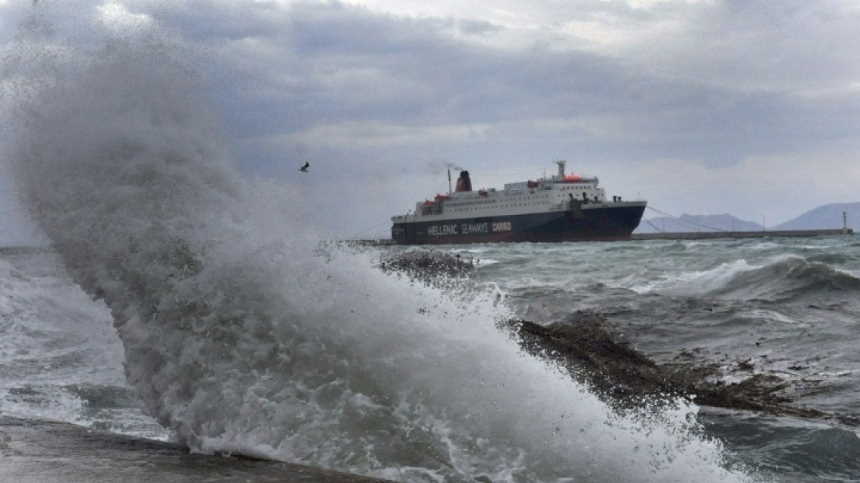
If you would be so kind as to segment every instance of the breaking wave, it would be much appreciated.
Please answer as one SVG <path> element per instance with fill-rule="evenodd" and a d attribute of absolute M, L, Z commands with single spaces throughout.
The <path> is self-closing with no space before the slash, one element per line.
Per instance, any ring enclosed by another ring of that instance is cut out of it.
<path fill-rule="evenodd" d="M 559 370 L 522 353 L 495 324 L 510 315 L 489 292 L 464 301 L 436 288 L 412 284 L 374 269 L 370 257 L 331 250 L 322 257 L 312 232 L 298 232 L 289 192 L 265 184 L 243 181 L 231 163 L 216 119 L 208 109 L 200 80 L 185 67 L 182 51 L 151 26 L 144 32 L 109 38 L 104 48 L 61 45 L 41 30 L 26 33 L 16 45 L 18 85 L 13 150 L 18 182 L 35 219 L 46 232 L 74 278 L 91 296 L 107 303 L 124 346 L 126 375 L 152 415 L 194 451 L 253 454 L 403 480 L 450 481 L 558 481 L 567 478 L 594 481 L 739 481 L 746 477 L 724 467 L 722 444 L 702 436 L 692 418 L 697 408 L 686 404 L 648 419 L 617 415 Z"/>
<path fill-rule="evenodd" d="M 734 296 L 740 298 L 759 298 L 777 301 L 798 298 L 811 295 L 822 294 L 837 295 L 848 293 L 860 293 L 860 279 L 824 263 L 793 256 L 777 260 L 760 267 L 734 274 L 725 285 L 712 292 L 718 295 Z"/>
<path fill-rule="evenodd" d="M 673 295 L 700 295 L 723 289 L 737 274 L 754 269 L 746 260 L 742 259 L 730 262 L 722 263 L 711 269 L 706 270 L 685 272 L 662 279 L 651 275 L 644 277 L 639 274 L 632 274 L 623 281 L 622 285 L 639 293 L 655 292 Z M 643 278 L 648 281 L 642 282 Z"/>
<path fill-rule="evenodd" d="M 796 256 L 786 256 L 774 259 L 763 265 L 753 265 L 742 259 L 724 263 L 708 270 L 683 273 L 671 279 L 659 281 L 633 287 L 638 292 L 657 292 L 672 295 L 692 296 L 707 295 L 743 299 L 761 299 L 775 301 L 782 301 L 816 295 L 840 296 L 846 293 L 860 292 L 860 279 L 848 272 L 834 267 L 828 263 L 840 263 L 849 259 L 842 256 L 815 256 L 808 258 Z"/>

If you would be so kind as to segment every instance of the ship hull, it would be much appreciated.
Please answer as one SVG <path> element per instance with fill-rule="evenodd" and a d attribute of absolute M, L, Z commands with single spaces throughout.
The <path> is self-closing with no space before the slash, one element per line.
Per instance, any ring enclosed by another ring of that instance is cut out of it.
<path fill-rule="evenodd" d="M 629 203 L 622 205 L 610 205 L 585 209 L 514 215 L 430 221 L 395 223 L 392 228 L 392 240 L 399 244 L 448 244 L 510 242 L 552 242 L 628 240 L 641 219 L 645 208 L 645 203 Z"/>

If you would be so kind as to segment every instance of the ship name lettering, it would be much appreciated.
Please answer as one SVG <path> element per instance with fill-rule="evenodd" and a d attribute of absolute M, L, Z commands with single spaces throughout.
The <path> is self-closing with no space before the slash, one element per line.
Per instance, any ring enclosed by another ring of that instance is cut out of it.
<path fill-rule="evenodd" d="M 437 236 L 454 235 L 458 234 L 456 224 L 449 224 L 445 225 L 433 225 L 429 227 L 427 231 L 428 235 L 433 236 Z"/>
<path fill-rule="evenodd" d="M 492 232 L 503 232 L 512 231 L 512 225 L 510 221 L 504 222 L 496 222 L 492 223 Z"/>
<path fill-rule="evenodd" d="M 461 233 L 465 234 L 476 233 L 487 233 L 489 228 L 488 223 L 484 222 L 482 223 L 468 223 L 461 224 Z"/>

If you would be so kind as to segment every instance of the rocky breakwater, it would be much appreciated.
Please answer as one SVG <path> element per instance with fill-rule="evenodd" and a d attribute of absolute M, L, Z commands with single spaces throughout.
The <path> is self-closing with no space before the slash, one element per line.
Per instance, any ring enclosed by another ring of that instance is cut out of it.
<path fill-rule="evenodd" d="M 860 426 L 860 419 L 853 415 L 835 414 L 799 405 L 794 402 L 803 394 L 802 384 L 771 373 L 745 373 L 742 363 L 728 375 L 723 364 L 687 358 L 682 350 L 671 362 L 658 364 L 621 337 L 608 318 L 601 314 L 589 311 L 575 311 L 564 320 L 546 324 L 523 320 L 511 320 L 500 323 L 498 328 L 509 332 L 512 338 L 525 352 L 563 366 L 574 379 L 586 384 L 612 407 L 623 410 L 650 404 L 669 404 L 679 397 L 692 399 L 696 404 L 729 409 L 755 411 L 772 415 L 828 420 L 852 426 Z M 470 275 L 476 266 L 470 261 L 441 252 L 420 250 L 385 255 L 380 263 L 382 270 L 400 272 L 416 280 L 437 285 L 453 277 L 461 279 Z M 726 382 L 730 375 L 738 382 Z"/>
<path fill-rule="evenodd" d="M 476 268 L 476 263 L 472 259 L 437 251 L 419 250 L 400 252 L 383 255 L 379 262 L 379 267 L 385 272 L 400 272 L 412 278 L 427 282 L 437 282 L 443 278 L 460 278 L 467 277 Z"/>
<path fill-rule="evenodd" d="M 802 393 L 801 388 L 795 387 L 795 382 L 773 374 L 761 373 L 749 375 L 736 382 L 726 383 L 722 367 L 716 363 L 685 361 L 684 354 L 679 354 L 672 363 L 657 364 L 620 337 L 605 316 L 594 312 L 576 311 L 564 321 L 544 326 L 528 321 L 508 321 L 502 324 L 502 329 L 510 331 L 514 338 L 526 352 L 562 365 L 574 378 L 585 383 L 612 406 L 621 409 L 639 405 L 647 401 L 654 402 L 679 397 L 689 398 L 699 405 L 731 409 L 757 411 L 769 414 L 838 421 L 853 426 L 860 424 L 855 416 L 828 413 L 812 408 L 795 405 L 796 395 Z"/>

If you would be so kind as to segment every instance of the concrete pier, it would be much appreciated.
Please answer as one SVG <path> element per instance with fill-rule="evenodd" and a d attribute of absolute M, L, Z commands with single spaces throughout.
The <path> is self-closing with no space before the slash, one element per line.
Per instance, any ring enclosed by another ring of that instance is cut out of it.
<path fill-rule="evenodd" d="M 755 231 L 733 231 L 711 232 L 669 232 L 655 233 L 633 234 L 631 240 L 692 240 L 715 239 L 735 239 L 758 238 L 794 237 L 798 238 L 848 235 L 853 235 L 855 230 L 848 228 L 846 229 L 795 230 Z"/>
<path fill-rule="evenodd" d="M 179 483 L 272 482 L 331 483 L 383 483 L 388 480 L 370 478 L 302 465 L 251 458 L 238 455 L 230 457 L 189 453 L 187 448 L 174 444 L 102 432 L 65 423 L 22 419 L 0 415 L 0 481 L 27 483 L 125 483 L 162 482 Z"/>
<path fill-rule="evenodd" d="M 838 229 L 798 230 L 750 231 L 693 232 L 670 232 L 635 234 L 631 235 L 631 240 L 695 240 L 728 239 L 769 238 L 788 237 L 801 238 L 854 235 L 854 230 L 850 228 Z M 364 246 L 387 246 L 396 244 L 392 239 L 367 239 L 365 240 L 352 240 L 340 242 L 353 245 Z"/>

